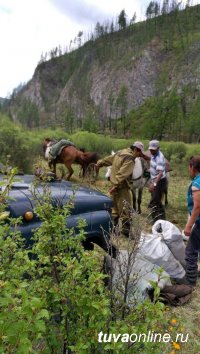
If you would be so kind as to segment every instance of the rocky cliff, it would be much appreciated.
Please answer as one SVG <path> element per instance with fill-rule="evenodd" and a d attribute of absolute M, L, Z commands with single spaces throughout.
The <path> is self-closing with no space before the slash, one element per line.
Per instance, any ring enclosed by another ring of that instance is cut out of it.
<path fill-rule="evenodd" d="M 124 30 L 108 34 L 86 43 L 80 48 L 74 51 L 40 64 L 36 69 L 33 77 L 28 83 L 11 101 L 11 114 L 15 120 L 19 120 L 24 108 L 24 102 L 31 102 L 37 107 L 39 118 L 38 122 L 42 126 L 63 124 L 72 119 L 76 122 L 77 127 L 81 127 L 84 120 L 87 116 L 98 121 L 100 126 L 105 126 L 110 119 L 116 119 L 128 114 L 131 110 L 135 110 L 143 104 L 149 97 L 158 97 L 174 89 L 181 95 L 185 88 L 191 86 L 193 92 L 199 92 L 200 76 L 200 28 L 197 22 L 200 18 L 200 8 L 196 5 L 195 10 L 191 8 L 179 13 L 171 14 L 130 26 Z M 185 20 L 187 17 L 187 29 Z"/>

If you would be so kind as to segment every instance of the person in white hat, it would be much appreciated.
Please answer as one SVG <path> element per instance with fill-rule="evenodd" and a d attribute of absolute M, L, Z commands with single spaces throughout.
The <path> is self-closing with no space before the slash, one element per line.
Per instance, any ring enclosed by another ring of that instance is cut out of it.
<path fill-rule="evenodd" d="M 151 199 L 149 204 L 149 208 L 153 209 L 151 214 L 153 219 L 153 223 L 159 219 L 161 219 L 165 220 L 165 210 L 162 204 L 162 197 L 167 187 L 166 173 L 165 166 L 165 158 L 163 154 L 160 150 L 159 141 L 157 140 L 151 140 L 149 143 L 149 148 L 148 148 L 151 154 L 150 165 L 150 170 L 151 182 L 149 188 L 150 193 L 151 191 Z"/>

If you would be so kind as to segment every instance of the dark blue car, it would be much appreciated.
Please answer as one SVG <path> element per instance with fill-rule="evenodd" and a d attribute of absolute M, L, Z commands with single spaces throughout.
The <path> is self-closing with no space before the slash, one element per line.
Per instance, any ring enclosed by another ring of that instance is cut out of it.
<path fill-rule="evenodd" d="M 86 238 L 83 244 L 86 249 L 93 249 L 93 243 L 99 245 L 100 247 L 114 256 L 116 251 L 115 247 L 110 244 L 110 233 L 112 225 L 111 209 L 112 207 L 112 200 L 107 196 L 98 191 L 76 185 L 70 182 L 64 181 L 53 181 L 48 183 L 48 187 L 51 192 L 52 204 L 61 206 L 69 201 L 73 195 L 73 207 L 70 215 L 66 221 L 66 227 L 70 228 L 74 228 L 74 234 L 78 233 L 77 225 L 80 218 L 85 220 L 87 225 L 85 229 L 86 233 Z M 25 238 L 27 247 L 31 245 L 31 239 L 34 231 L 41 225 L 41 221 L 38 217 L 34 210 L 36 205 L 35 201 L 32 194 L 32 183 L 34 179 L 34 175 L 25 175 L 19 177 L 17 181 L 12 183 L 12 187 L 9 193 L 8 205 L 7 209 L 9 212 L 11 217 L 17 218 L 22 217 L 23 221 L 19 228 L 23 237 Z M 42 183 L 38 183 L 36 188 L 41 198 L 44 192 L 44 188 Z"/>

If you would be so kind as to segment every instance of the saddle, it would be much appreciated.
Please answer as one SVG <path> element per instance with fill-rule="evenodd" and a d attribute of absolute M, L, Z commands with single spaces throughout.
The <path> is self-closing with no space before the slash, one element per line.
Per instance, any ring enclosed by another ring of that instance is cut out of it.
<path fill-rule="evenodd" d="M 46 152 L 48 151 L 48 159 L 50 160 L 54 160 L 60 154 L 63 149 L 64 148 L 70 146 L 74 146 L 74 144 L 69 140 L 61 139 L 61 140 L 57 142 L 52 145 L 47 146 Z M 46 153 L 45 154 L 46 157 Z"/>

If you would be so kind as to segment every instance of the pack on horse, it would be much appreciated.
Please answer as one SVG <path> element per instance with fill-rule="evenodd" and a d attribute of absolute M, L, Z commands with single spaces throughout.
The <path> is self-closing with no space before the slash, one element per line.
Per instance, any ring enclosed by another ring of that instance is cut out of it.
<path fill-rule="evenodd" d="M 51 170 L 53 166 L 53 171 L 56 175 L 56 164 L 60 163 L 65 165 L 69 172 L 68 177 L 67 175 L 67 180 L 69 180 L 74 172 L 73 167 L 72 169 L 72 164 L 77 164 L 81 165 L 82 168 L 87 168 L 88 165 L 90 160 L 90 153 L 88 152 L 84 152 L 76 148 L 71 142 L 65 140 L 57 141 L 49 138 L 45 138 L 43 142 L 43 147 L 45 158 L 48 162 Z M 52 154 L 52 149 L 57 150 L 57 154 L 53 155 Z M 59 146 L 56 144 L 60 144 Z"/>

